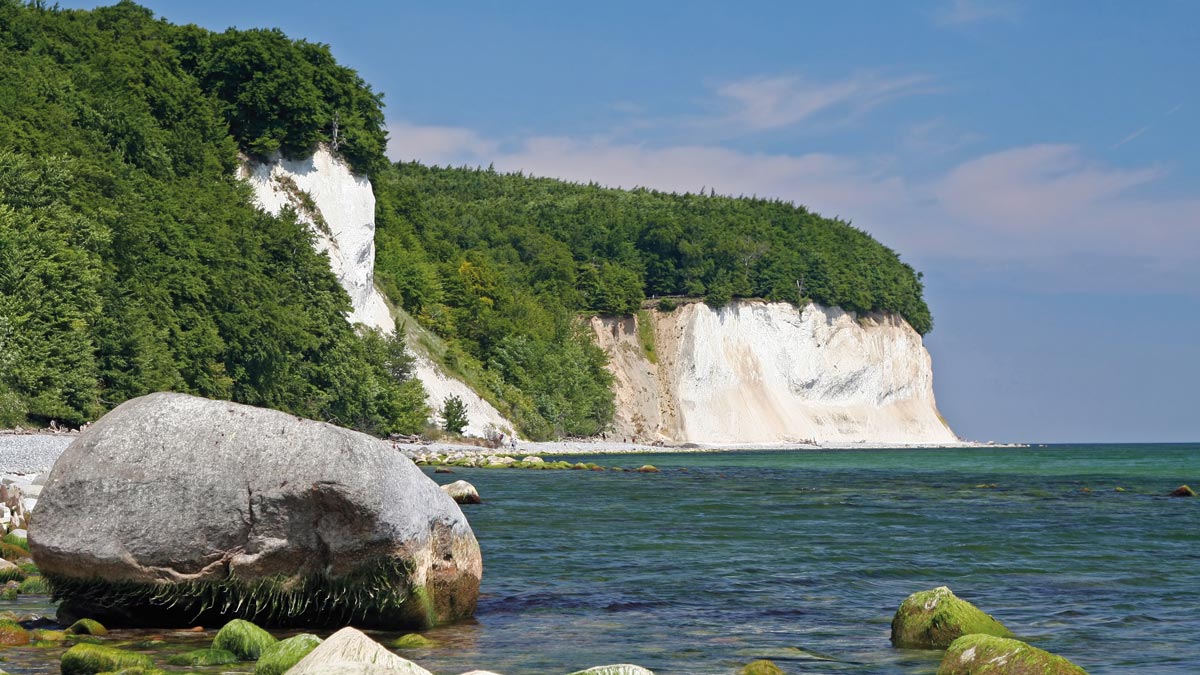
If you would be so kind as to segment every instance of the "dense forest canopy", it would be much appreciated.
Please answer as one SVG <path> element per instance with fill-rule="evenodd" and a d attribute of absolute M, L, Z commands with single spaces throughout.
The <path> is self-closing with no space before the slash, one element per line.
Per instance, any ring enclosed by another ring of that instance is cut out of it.
<path fill-rule="evenodd" d="M 719 307 L 736 297 L 756 297 L 802 304 L 811 301 L 859 312 L 888 311 L 903 315 L 918 331 L 927 332 L 933 324 L 922 294 L 921 276 L 890 250 L 857 229 L 782 201 L 614 189 L 480 169 L 427 167 L 416 163 L 398 163 L 374 176 L 378 200 L 376 278 L 390 298 L 450 343 L 447 362 L 534 436 L 555 433 L 596 433 L 612 416 L 612 400 L 601 353 L 577 325 L 579 313 L 629 314 L 638 310 L 649 296 L 698 296 Z"/>
<path fill-rule="evenodd" d="M 579 319 L 582 314 L 636 312 L 647 298 L 689 295 L 719 305 L 740 296 L 900 313 L 922 334 L 933 327 L 918 273 L 866 233 L 781 201 L 605 188 L 493 171 L 387 163 L 381 97 L 319 44 L 291 40 L 276 30 L 214 31 L 170 24 L 130 1 L 91 11 L 63 10 L 17 0 L 0 1 L 0 313 L 0 425 L 55 420 L 81 424 L 128 398 L 159 390 L 174 390 L 272 407 L 377 433 L 421 430 L 428 412 L 401 338 L 356 331 L 343 320 L 350 302 L 293 212 L 274 218 L 253 207 L 251 190 L 234 177 L 241 157 L 306 156 L 323 143 L 373 180 L 377 198 L 377 280 L 386 294 L 420 323 L 436 358 L 490 399 L 531 438 L 598 433 L 613 419 L 613 396 L 604 356 Z"/>
<path fill-rule="evenodd" d="M 343 320 L 350 301 L 292 213 L 275 219 L 251 206 L 251 190 L 234 178 L 239 154 L 306 154 L 328 139 L 336 115 L 343 156 L 364 171 L 381 167 L 384 138 L 379 98 L 351 71 L 336 64 L 325 46 L 290 41 L 277 31 L 209 31 L 155 20 L 149 11 L 129 2 L 91 11 L 72 11 L 0 0 L 0 225 L 0 426 L 55 420 L 77 425 L 132 397 L 159 390 L 173 390 L 267 406 L 374 432 L 421 430 L 425 422 L 424 394 L 398 339 L 358 333 Z"/>

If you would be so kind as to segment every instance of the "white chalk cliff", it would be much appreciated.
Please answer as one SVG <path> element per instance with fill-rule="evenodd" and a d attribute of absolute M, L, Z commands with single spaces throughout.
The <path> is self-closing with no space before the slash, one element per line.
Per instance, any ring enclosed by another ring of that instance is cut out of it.
<path fill-rule="evenodd" d="M 938 413 L 933 393 L 931 360 L 918 333 L 900 317 L 882 314 L 859 318 L 842 310 L 810 304 L 802 310 L 784 302 L 736 301 L 718 310 L 701 303 L 685 304 L 670 312 L 651 312 L 656 363 L 651 362 L 638 337 L 637 317 L 595 317 L 591 323 L 598 342 L 608 352 L 615 381 L 617 410 L 614 433 L 616 437 L 719 444 L 810 442 L 823 443 L 933 444 L 957 442 L 957 438 Z"/>
<path fill-rule="evenodd" d="M 375 197 L 369 178 L 354 174 L 346 163 L 321 146 L 310 158 L 290 160 L 276 156 L 267 162 L 243 161 L 238 174 L 254 188 L 256 201 L 263 210 L 277 216 L 285 206 L 290 206 L 314 234 L 314 246 L 318 251 L 327 253 L 334 273 L 352 301 L 352 310 L 346 320 L 390 333 L 396 329 L 389 305 L 374 284 Z M 469 423 L 464 432 L 468 435 L 483 436 L 489 425 L 498 430 L 515 429 L 496 409 L 462 382 L 448 375 L 414 345 L 410 338 L 409 345 L 416 358 L 416 375 L 424 385 L 430 410 L 439 411 L 446 397 L 457 394 L 466 404 Z"/>

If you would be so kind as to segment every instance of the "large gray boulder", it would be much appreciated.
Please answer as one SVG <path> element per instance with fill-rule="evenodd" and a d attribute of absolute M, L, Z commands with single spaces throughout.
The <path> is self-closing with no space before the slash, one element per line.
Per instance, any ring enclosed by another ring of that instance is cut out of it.
<path fill-rule="evenodd" d="M 375 627 L 425 627 L 471 616 L 475 608 L 482 569 L 479 546 L 459 506 L 400 452 L 370 436 L 279 412 L 178 394 L 161 393 L 127 401 L 99 420 L 67 448 L 55 465 L 40 498 L 30 541 L 33 558 L 61 598 L 60 619 L 83 615 L 116 625 L 170 625 L 221 624 L 235 616 L 273 625 L 359 625 Z"/>

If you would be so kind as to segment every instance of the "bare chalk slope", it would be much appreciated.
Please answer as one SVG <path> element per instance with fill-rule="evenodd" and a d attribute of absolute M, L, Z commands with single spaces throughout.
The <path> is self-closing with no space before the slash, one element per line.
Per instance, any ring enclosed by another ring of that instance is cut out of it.
<path fill-rule="evenodd" d="M 597 317 L 591 323 L 599 343 L 609 354 L 617 392 L 616 435 L 669 441 L 726 444 L 787 442 L 933 444 L 957 442 L 957 438 L 938 413 L 933 393 L 931 360 L 918 333 L 898 316 L 879 314 L 860 318 L 842 310 L 810 304 L 802 310 L 784 302 L 738 301 L 716 310 L 703 303 L 686 304 L 669 313 L 650 312 L 657 363 L 652 363 L 638 337 L 637 317 Z"/>
<path fill-rule="evenodd" d="M 243 163 L 239 175 L 254 188 L 257 202 L 267 213 L 278 214 L 285 207 L 291 207 L 313 233 L 316 250 L 329 254 L 331 267 L 352 301 L 352 312 L 346 319 L 390 334 L 396 327 L 389 305 L 374 284 L 374 264 L 375 200 L 370 179 L 352 173 L 349 166 L 322 146 L 309 158 L 290 160 L 277 156 L 265 163 L 249 161 Z M 416 374 L 425 387 L 430 408 L 437 412 L 448 396 L 459 396 L 466 404 L 469 423 L 465 430 L 468 435 L 483 436 L 489 425 L 497 429 L 514 429 L 514 425 L 464 383 L 446 373 L 409 340 L 417 358 Z"/>

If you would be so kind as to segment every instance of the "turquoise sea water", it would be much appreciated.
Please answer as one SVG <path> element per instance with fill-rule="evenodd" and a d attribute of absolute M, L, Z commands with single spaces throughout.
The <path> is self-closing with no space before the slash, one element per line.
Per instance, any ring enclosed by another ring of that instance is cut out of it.
<path fill-rule="evenodd" d="M 729 673 L 753 658 L 772 658 L 790 673 L 933 674 L 939 653 L 895 650 L 889 643 L 889 622 L 896 608 L 909 593 L 944 584 L 995 616 L 1033 645 L 1067 656 L 1094 675 L 1137 672 L 1200 673 L 1200 500 L 1163 497 L 1181 483 L 1200 484 L 1200 445 L 1078 446 L 1034 448 L 773 452 L 584 458 L 607 466 L 655 464 L 662 474 L 464 470 L 437 480 L 465 479 L 476 484 L 487 503 L 465 508 L 484 550 L 485 578 L 477 625 L 440 629 L 446 647 L 412 656 L 437 672 L 453 673 L 481 666 L 509 675 L 561 673 L 600 663 L 634 662 L 662 673 Z"/>
<path fill-rule="evenodd" d="M 772 658 L 789 673 L 933 674 L 941 654 L 891 648 L 888 622 L 907 594 L 944 584 L 1007 624 L 1023 640 L 1076 661 L 1093 675 L 1140 672 L 1168 675 L 1200 671 L 1200 500 L 1163 497 L 1183 482 L 1200 488 L 1200 445 L 1076 446 L 1036 448 L 751 452 L 569 458 L 611 466 L 657 465 L 662 473 L 456 469 L 456 474 L 433 476 L 440 483 L 464 478 L 477 486 L 487 503 L 464 507 L 483 549 L 485 574 L 476 621 L 429 631 L 439 646 L 402 653 L 440 675 L 482 668 L 509 675 L 557 675 L 603 663 L 632 662 L 661 673 L 729 674 L 754 658 Z M 36 657 L 25 651 L 15 672 L 57 672 L 57 653 Z"/>

